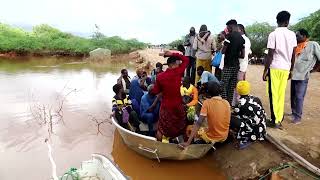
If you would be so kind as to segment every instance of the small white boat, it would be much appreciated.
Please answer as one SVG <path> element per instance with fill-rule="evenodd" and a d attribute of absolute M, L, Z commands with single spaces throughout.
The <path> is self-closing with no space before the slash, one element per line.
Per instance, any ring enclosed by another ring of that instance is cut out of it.
<path fill-rule="evenodd" d="M 97 154 L 92 154 L 92 159 L 87 161 L 83 161 L 81 165 L 80 169 L 75 169 L 71 170 L 63 175 L 60 179 L 61 180 L 126 180 L 131 179 L 126 176 L 123 173 L 111 160 L 103 155 Z"/>
<path fill-rule="evenodd" d="M 182 160 L 195 159 L 199 159 L 205 155 L 206 155 L 208 151 L 212 148 L 214 148 L 212 144 L 192 144 L 183 150 L 179 148 L 177 144 L 169 143 L 163 143 L 158 141 L 153 137 L 147 136 L 130 131 L 122 127 L 118 124 L 114 118 L 111 119 L 116 128 L 119 132 L 125 144 L 130 148 L 140 154 L 148 158 L 153 159 L 157 159 L 160 163 L 160 159 Z"/>

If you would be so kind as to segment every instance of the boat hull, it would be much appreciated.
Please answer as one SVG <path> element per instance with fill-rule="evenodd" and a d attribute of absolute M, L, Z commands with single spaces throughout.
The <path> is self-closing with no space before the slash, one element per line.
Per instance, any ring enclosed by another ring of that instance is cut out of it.
<path fill-rule="evenodd" d="M 192 144 L 183 150 L 179 148 L 177 144 L 167 143 L 163 143 L 156 140 L 156 138 L 143 135 L 130 131 L 122 127 L 116 122 L 114 118 L 111 119 L 113 123 L 120 134 L 124 142 L 129 148 L 146 157 L 152 159 L 158 159 L 160 162 L 160 159 L 181 160 L 198 159 L 206 155 L 208 151 L 212 148 L 212 144 Z"/>

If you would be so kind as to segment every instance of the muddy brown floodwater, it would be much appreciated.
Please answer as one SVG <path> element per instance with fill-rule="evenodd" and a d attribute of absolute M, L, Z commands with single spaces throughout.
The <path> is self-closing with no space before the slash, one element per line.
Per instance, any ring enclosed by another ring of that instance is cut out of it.
<path fill-rule="evenodd" d="M 100 153 L 112 158 L 128 176 L 135 180 L 182 179 L 225 179 L 222 173 L 214 162 L 213 153 L 200 160 L 190 161 L 165 161 L 159 162 L 147 159 L 137 154 L 125 146 L 108 118 L 110 113 L 112 93 L 112 86 L 116 81 L 120 69 L 129 67 L 131 76 L 133 65 L 116 61 L 110 64 L 85 64 L 75 59 L 35 58 L 24 59 L 0 59 L 0 153 L 0 180 L 19 180 L 23 179 L 42 180 L 47 180 L 51 178 L 51 166 L 49 161 L 47 147 L 43 140 L 49 136 L 45 126 L 40 123 L 31 112 L 36 110 L 34 104 L 43 105 L 48 108 L 58 109 L 59 97 L 66 97 L 63 108 L 64 125 L 61 121 L 54 125 L 52 138 L 53 148 L 53 155 L 57 165 L 58 174 L 61 175 L 72 167 L 79 167 L 81 161 L 89 159 L 92 153 Z M 92 119 L 107 120 L 101 127 L 102 134 L 97 135 L 97 129 L 96 122 Z M 74 88 L 76 91 L 68 95 Z"/>

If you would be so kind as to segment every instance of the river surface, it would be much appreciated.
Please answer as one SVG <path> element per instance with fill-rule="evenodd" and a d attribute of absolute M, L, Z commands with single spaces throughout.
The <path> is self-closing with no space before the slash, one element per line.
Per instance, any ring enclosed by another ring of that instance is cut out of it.
<path fill-rule="evenodd" d="M 225 179 L 214 162 L 213 153 L 200 160 L 188 161 L 165 161 L 159 162 L 147 159 L 137 154 L 126 147 L 110 122 L 109 116 L 111 109 L 112 87 L 116 82 L 121 68 L 129 68 L 129 75 L 133 76 L 134 65 L 122 60 L 115 60 L 110 63 L 98 64 L 84 63 L 78 59 L 36 58 L 22 58 L 20 59 L 0 59 L 0 170 L 0 180 L 7 180 L 47 180 L 51 178 L 51 166 L 48 155 L 48 148 L 44 141 L 46 138 L 50 137 L 53 149 L 53 157 L 57 165 L 57 171 L 60 176 L 72 167 L 79 167 L 82 160 L 90 159 L 91 153 L 101 153 L 113 159 L 125 173 L 134 180 L 181 179 Z M 47 122 L 43 117 L 44 111 L 47 115 L 51 114 L 54 124 L 52 128 L 54 133 L 49 136 Z M 62 106 L 62 121 L 56 114 Z M 97 123 L 104 122 L 100 126 L 98 132 Z"/>

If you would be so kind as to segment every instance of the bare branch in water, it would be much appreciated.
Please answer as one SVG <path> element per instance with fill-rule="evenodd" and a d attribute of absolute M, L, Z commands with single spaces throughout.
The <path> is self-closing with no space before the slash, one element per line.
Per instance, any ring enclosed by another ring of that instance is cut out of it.
<path fill-rule="evenodd" d="M 77 92 L 76 88 L 72 90 L 65 95 L 63 95 L 63 91 L 66 89 L 66 85 L 65 85 L 61 93 L 60 92 L 56 98 L 56 100 L 58 105 L 55 109 L 53 105 L 54 104 L 49 105 L 43 104 L 41 104 L 33 98 L 33 103 L 30 107 L 30 111 L 36 122 L 41 126 L 46 126 L 48 134 L 48 136 L 45 140 L 46 145 L 47 143 L 48 151 L 48 156 L 51 163 L 52 169 L 52 176 L 54 180 L 58 180 L 56 169 L 56 164 L 52 155 L 52 149 L 51 144 L 52 144 L 51 140 L 51 136 L 54 132 L 53 125 L 58 124 L 61 122 L 65 124 L 63 120 L 63 107 L 67 97 L 69 95 L 72 93 Z M 31 97 L 34 98 L 34 96 Z"/>
<path fill-rule="evenodd" d="M 54 103 L 50 105 L 42 104 L 41 104 L 37 101 L 33 101 L 33 103 L 30 107 L 30 111 L 36 122 L 41 126 L 47 126 L 47 129 L 49 137 L 47 138 L 52 138 L 50 137 L 54 132 L 53 126 L 60 123 L 65 124 L 63 117 L 63 107 L 66 100 L 69 95 L 73 93 L 77 92 L 77 89 L 72 89 L 72 90 L 68 92 L 64 95 L 64 93 L 62 92 L 58 93 L 57 97 L 54 99 L 58 102 L 54 102 L 58 105 L 54 108 Z M 63 91 L 67 88 L 64 86 Z M 34 96 L 31 97 L 34 98 Z"/>
<path fill-rule="evenodd" d="M 102 134 L 100 135 L 106 136 L 102 133 L 101 129 L 101 125 L 105 124 L 106 123 L 112 124 L 111 120 L 106 118 L 107 119 L 99 119 L 91 115 L 89 115 L 90 120 L 95 123 L 95 124 L 97 128 L 97 135 Z"/>

